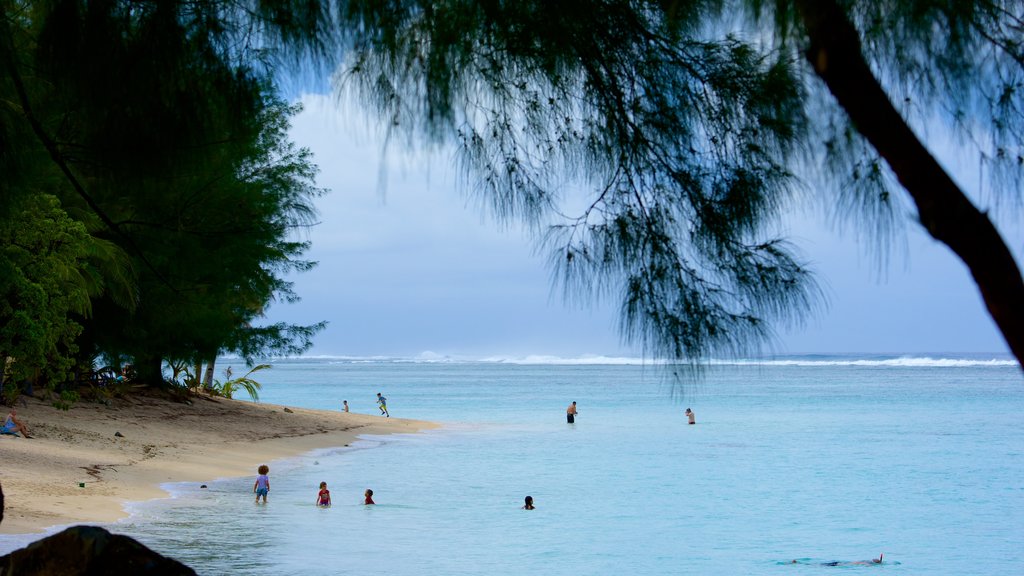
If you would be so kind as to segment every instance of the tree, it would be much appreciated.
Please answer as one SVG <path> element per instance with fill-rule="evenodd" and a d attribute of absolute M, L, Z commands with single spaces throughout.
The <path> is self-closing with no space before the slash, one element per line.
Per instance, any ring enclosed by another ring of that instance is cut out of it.
<path fill-rule="evenodd" d="M 312 198 L 324 192 L 313 185 L 316 169 L 308 152 L 297 148 L 287 140 L 288 118 L 297 111 L 279 100 L 259 57 L 259 46 L 248 46 L 250 27 L 237 27 L 250 15 L 216 3 L 55 1 L 34 3 L 0 0 L 0 61 L 4 73 L 0 80 L 6 106 L 0 113 L 0 160 L 12 169 L 3 179 L 19 185 L 44 175 L 60 200 L 60 208 L 79 222 L 101 243 L 119 246 L 130 258 L 129 274 L 112 266 L 94 268 L 105 281 L 91 303 L 94 315 L 77 317 L 85 332 L 78 339 L 86 364 L 98 353 L 114 362 L 133 361 L 139 381 L 159 384 L 163 359 L 204 360 L 224 351 L 237 351 L 250 358 L 257 354 L 296 353 L 308 348 L 312 336 L 324 326 L 256 325 L 259 317 L 272 300 L 296 298 L 283 274 L 307 269 L 314 264 L 297 258 L 309 245 L 292 239 L 296 230 L 313 222 Z M 30 196 L 37 192 L 26 187 L 20 193 Z"/>
<path fill-rule="evenodd" d="M 69 218 L 53 195 L 39 194 L 21 198 L 11 209 L 12 218 L 0 220 L 0 361 L 3 365 L 4 396 L 10 401 L 25 380 L 37 380 L 51 385 L 65 381 L 70 371 L 77 351 L 75 340 L 82 328 L 74 319 L 75 315 L 87 316 L 90 310 L 89 285 L 83 274 L 91 240 L 82 224 Z"/>
<path fill-rule="evenodd" d="M 670 14 L 653 3 L 605 2 L 457 2 L 440 4 L 409 2 L 394 10 L 377 10 L 375 4 L 354 2 L 348 30 L 356 31 L 346 79 L 364 101 L 371 103 L 395 130 L 421 130 L 427 137 L 454 139 L 473 188 L 487 194 L 499 216 L 520 217 L 541 228 L 557 209 L 560 188 L 567 182 L 584 183 L 592 192 L 592 204 L 580 215 L 550 227 L 545 237 L 558 273 L 568 292 L 615 296 L 621 303 L 623 333 L 654 356 L 678 359 L 702 359 L 713 353 L 749 353 L 766 341 L 775 322 L 797 319 L 816 304 L 818 293 L 807 268 L 784 241 L 772 236 L 768 225 L 794 187 L 790 164 L 805 133 L 800 84 L 792 63 L 730 35 L 715 41 L 699 37 L 702 14 L 696 10 Z"/>
<path fill-rule="evenodd" d="M 1018 361 L 1024 365 L 1024 280 L 1013 254 L 986 213 L 978 209 L 941 166 L 900 112 L 867 61 L 870 57 L 885 70 L 913 70 L 921 87 L 897 83 L 893 91 L 907 103 L 920 102 L 930 111 L 934 105 L 949 107 L 952 127 L 978 142 L 978 152 L 997 176 L 1013 189 L 1019 186 L 1024 159 L 1021 137 L 1024 102 L 1019 93 L 1024 75 L 1024 46 L 1020 41 L 1024 10 L 1019 3 L 987 2 L 877 2 L 865 9 L 854 5 L 845 9 L 834 0 L 798 0 L 795 4 L 808 36 L 806 57 L 813 70 L 827 86 L 858 131 L 882 157 L 914 202 L 921 225 L 936 239 L 948 246 L 968 267 L 989 311 Z M 857 18 L 873 51 L 866 54 L 853 18 Z"/>
<path fill-rule="evenodd" d="M 922 109 L 918 124 L 942 118 L 966 134 L 995 174 L 992 186 L 1013 190 L 1021 175 L 1021 80 L 1024 57 L 1019 39 L 1024 16 L 1018 3 L 929 0 L 862 3 L 809 0 L 735 3 L 710 1 L 410 2 L 344 4 L 340 34 L 351 43 L 346 78 L 361 100 L 372 103 L 392 132 L 417 133 L 439 141 L 454 140 L 473 187 L 489 193 L 498 214 L 538 223 L 555 212 L 560 174 L 588 183 L 594 202 L 581 216 L 555 226 L 546 238 L 568 291 L 617 296 L 622 303 L 623 333 L 658 355 L 689 359 L 765 345 L 770 323 L 813 308 L 816 292 L 804 265 L 792 256 L 783 241 L 764 236 L 765 226 L 819 161 L 827 164 L 821 188 L 842 190 L 841 204 L 860 204 L 871 227 L 884 227 L 893 221 L 898 184 L 910 194 L 922 225 L 967 263 L 992 315 L 1018 360 L 1024 359 L 1024 283 L 1013 256 L 990 221 L 949 178 L 892 104 L 887 89 Z M 836 109 L 813 77 L 821 78 L 840 106 Z"/>
<path fill-rule="evenodd" d="M 591 0 L 496 2 L 492 0 L 303 2 L 287 1 L 220 3 L 54 1 L 24 4 L 8 0 L 3 5 L 5 90 L 15 95 L 28 122 L 2 128 L 0 146 L 32 133 L 80 199 L 77 212 L 91 211 L 159 284 L 184 268 L 153 261 L 134 242 L 161 245 L 154 221 L 107 213 L 114 207 L 159 204 L 162 176 L 186 177 L 185 190 L 245 155 L 232 145 L 220 146 L 208 164 L 209 144 L 253 142 L 255 118 L 269 101 L 262 85 L 275 62 L 314 63 L 329 70 L 342 60 L 344 85 L 377 111 L 390 132 L 455 143 L 471 186 L 489 197 L 498 216 L 522 219 L 537 227 L 567 293 L 619 299 L 623 334 L 656 356 L 694 360 L 714 354 L 758 352 L 768 343 L 778 322 L 799 322 L 820 300 L 808 268 L 773 230 L 773 221 L 804 186 L 840 190 L 839 205 L 861 205 L 870 227 L 896 222 L 897 182 L 909 192 L 923 225 L 968 264 L 997 323 L 1018 359 L 1024 358 L 1024 283 L 1013 257 L 993 226 L 941 169 L 909 126 L 944 117 L 972 141 L 995 176 L 992 188 L 1013 189 L 1021 177 L 1021 8 L 1017 3 L 914 0 L 866 3 L 841 1 Z M 592 192 L 589 208 L 566 219 L 559 217 L 560 188 L 582 184 Z M 261 309 L 266 299 L 243 297 L 209 319 L 234 315 L 238 322 Z M 232 333 L 255 345 L 288 341 L 287 329 Z M 898 113 L 889 92 L 924 111 L 918 117 Z M 250 297 L 274 291 L 274 279 L 255 276 Z M 19 179 L 25 165 L 8 153 L 0 161 Z M 204 336 L 190 344 L 200 358 L 213 352 Z M 48 82 L 24 83 L 20 69 L 31 69 Z M 824 185 L 817 185 L 810 166 L 825 164 Z M 86 135 L 85 139 L 54 138 L 63 129 Z M 137 188 L 136 203 L 122 203 L 119 196 Z M 102 193 L 109 198 L 105 208 L 93 196 Z"/>

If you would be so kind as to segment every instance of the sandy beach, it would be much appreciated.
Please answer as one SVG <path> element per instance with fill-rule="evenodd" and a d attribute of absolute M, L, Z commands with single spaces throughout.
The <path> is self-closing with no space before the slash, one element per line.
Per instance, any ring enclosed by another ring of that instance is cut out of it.
<path fill-rule="evenodd" d="M 199 396 L 186 403 L 147 397 L 111 400 L 111 406 L 81 401 L 65 412 L 45 401 L 29 397 L 17 402 L 18 417 L 30 428 L 32 439 L 0 435 L 0 478 L 5 496 L 5 511 L 0 534 L 35 533 L 55 525 L 108 522 L 125 517 L 124 503 L 167 496 L 160 484 L 170 482 L 205 482 L 224 477 L 255 476 L 257 465 L 281 458 L 300 455 L 315 449 L 348 445 L 360 434 L 412 433 L 437 426 L 433 423 L 372 415 L 306 409 Z M 1 419 L 10 408 L 2 407 Z"/>

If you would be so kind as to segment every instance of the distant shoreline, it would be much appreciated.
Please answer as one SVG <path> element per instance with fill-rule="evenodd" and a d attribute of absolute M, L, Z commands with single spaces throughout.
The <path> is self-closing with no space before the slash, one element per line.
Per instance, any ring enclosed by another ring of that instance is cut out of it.
<path fill-rule="evenodd" d="M 115 399 L 110 406 L 80 401 L 68 411 L 58 410 L 45 401 L 29 397 L 17 403 L 18 416 L 29 426 L 33 439 L 0 435 L 0 452 L 4 457 L 0 477 L 5 496 L 5 512 L 0 535 L 43 533 L 56 526 L 83 523 L 109 523 L 128 516 L 124 504 L 169 496 L 161 484 L 183 482 L 209 482 L 219 478 L 255 475 L 258 465 L 320 449 L 346 446 L 363 434 L 414 433 L 439 426 L 430 422 L 330 411 L 283 406 L 201 396 L 192 398 L 190 404 L 149 397 Z"/>

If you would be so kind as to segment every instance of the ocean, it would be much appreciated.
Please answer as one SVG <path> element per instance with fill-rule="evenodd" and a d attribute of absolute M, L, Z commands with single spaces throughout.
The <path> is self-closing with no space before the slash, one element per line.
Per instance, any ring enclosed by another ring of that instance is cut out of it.
<path fill-rule="evenodd" d="M 272 488 L 267 506 L 253 505 L 252 476 L 168 486 L 173 497 L 131 505 L 132 517 L 108 526 L 193 567 L 201 574 L 277 575 L 281 574 L 508 575 L 820 574 L 822 570 L 883 571 L 894 574 L 1024 574 L 1024 378 L 1016 363 L 1004 357 L 929 357 L 863 356 L 810 356 L 761 361 L 714 362 L 704 367 L 698 380 L 673 381 L 666 366 L 624 359 L 596 358 L 569 360 L 550 358 L 463 360 L 432 356 L 415 359 L 314 358 L 275 360 L 272 368 L 254 375 L 262 383 L 261 402 L 338 411 L 346 399 L 354 412 L 376 413 L 376 392 L 384 393 L 392 416 L 437 421 L 444 427 L 420 434 L 363 437 L 354 444 L 269 463 Z M 335 504 L 328 510 L 313 506 L 320 481 L 327 481 Z M 241 361 L 222 358 L 218 366 L 241 373 Z M 564 410 L 576 400 L 580 415 L 568 425 Z M 364 489 L 372 487 L 377 506 L 362 506 Z M 879 557 L 883 552 L 883 565 L 845 564 Z M 525 495 L 533 496 L 536 510 L 521 510 Z M 695 412 L 697 425 L 686 425 L 685 408 Z"/>

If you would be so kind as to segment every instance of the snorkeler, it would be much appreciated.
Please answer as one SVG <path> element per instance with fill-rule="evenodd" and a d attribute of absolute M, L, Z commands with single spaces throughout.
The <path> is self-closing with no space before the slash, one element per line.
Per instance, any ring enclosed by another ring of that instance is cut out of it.
<path fill-rule="evenodd" d="M 880 553 L 879 557 L 876 559 L 856 561 L 839 561 L 823 562 L 819 565 L 833 567 L 842 566 L 865 565 L 873 565 L 882 564 L 884 554 Z M 804 564 L 804 562 L 794 559 L 790 564 Z"/>

